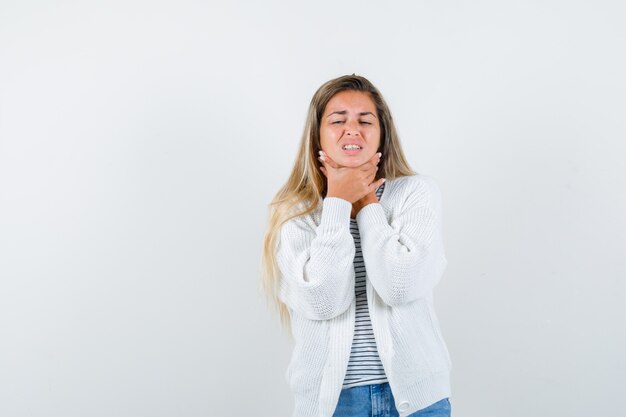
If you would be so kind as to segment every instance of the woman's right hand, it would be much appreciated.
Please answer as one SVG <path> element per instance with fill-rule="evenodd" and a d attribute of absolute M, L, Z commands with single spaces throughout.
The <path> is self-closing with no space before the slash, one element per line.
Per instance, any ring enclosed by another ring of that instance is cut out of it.
<path fill-rule="evenodd" d="M 381 153 L 377 152 L 372 158 L 361 165 L 356 167 L 351 167 L 341 166 L 335 162 L 326 154 L 321 151 L 319 159 L 323 165 L 320 169 L 327 179 L 327 192 L 326 197 L 338 197 L 348 201 L 353 204 L 367 195 L 375 192 L 376 188 L 383 183 L 383 179 L 375 180 L 376 173 L 378 169 Z"/>

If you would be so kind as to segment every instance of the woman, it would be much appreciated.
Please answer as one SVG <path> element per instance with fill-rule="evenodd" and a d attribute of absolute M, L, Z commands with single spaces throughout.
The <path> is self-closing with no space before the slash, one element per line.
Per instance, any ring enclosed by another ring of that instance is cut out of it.
<path fill-rule="evenodd" d="M 270 204 L 269 226 L 264 239 L 262 286 L 278 310 L 283 323 L 296 343 L 285 376 L 294 396 L 294 417 L 427 416 L 450 416 L 450 359 L 433 307 L 433 290 L 447 265 L 442 242 L 441 195 L 434 178 L 411 171 L 403 154 L 390 112 L 380 92 L 364 76 L 341 76 L 323 84 L 312 98 L 295 165 L 289 178 Z"/>

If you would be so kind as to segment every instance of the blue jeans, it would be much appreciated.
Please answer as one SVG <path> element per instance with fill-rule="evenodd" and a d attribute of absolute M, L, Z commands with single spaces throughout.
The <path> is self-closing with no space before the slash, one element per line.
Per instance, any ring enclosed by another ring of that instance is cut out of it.
<path fill-rule="evenodd" d="M 342 389 L 333 417 L 400 417 L 395 405 L 395 401 L 388 382 L 381 384 L 374 384 Z M 408 416 L 409 417 L 450 417 L 451 413 L 451 407 L 448 397 L 431 405 Z"/>

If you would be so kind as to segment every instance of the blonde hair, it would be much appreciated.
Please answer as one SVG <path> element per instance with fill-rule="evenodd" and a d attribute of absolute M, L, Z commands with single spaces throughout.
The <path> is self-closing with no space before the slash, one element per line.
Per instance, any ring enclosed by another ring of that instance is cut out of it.
<path fill-rule="evenodd" d="M 416 174 L 409 166 L 402 150 L 389 108 L 377 88 L 364 77 L 352 74 L 343 76 L 327 81 L 315 92 L 310 103 L 304 129 L 293 168 L 287 182 L 283 185 L 269 204 L 268 227 L 264 235 L 261 265 L 261 288 L 268 300 L 278 311 L 281 323 L 291 337 L 291 322 L 288 308 L 278 297 L 279 282 L 281 273 L 276 263 L 276 252 L 281 226 L 292 218 L 308 214 L 317 208 L 326 192 L 327 185 L 326 178 L 319 170 L 317 156 L 320 149 L 320 123 L 327 104 L 333 96 L 342 91 L 359 91 L 368 93 L 375 105 L 380 125 L 381 134 L 379 150 L 382 154 L 375 180 L 382 178 L 391 179 Z M 298 207 L 303 208 L 298 213 Z"/>

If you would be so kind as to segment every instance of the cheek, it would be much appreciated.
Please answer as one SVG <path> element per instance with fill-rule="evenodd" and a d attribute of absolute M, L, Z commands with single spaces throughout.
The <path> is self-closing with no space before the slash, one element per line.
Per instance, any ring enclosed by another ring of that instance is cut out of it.
<path fill-rule="evenodd" d="M 328 126 L 323 129 L 323 131 L 328 135 L 334 135 L 341 129 L 338 129 L 337 127 L 329 126 Z"/>
<path fill-rule="evenodd" d="M 380 143 L 381 137 L 381 133 L 380 129 L 375 129 L 371 132 L 371 138 L 376 138 L 373 140 L 375 140 L 379 143 Z"/>
<path fill-rule="evenodd" d="M 320 131 L 320 139 L 322 143 L 325 142 L 331 141 L 335 138 L 336 138 L 338 134 L 336 130 L 331 128 L 325 128 Z"/>

